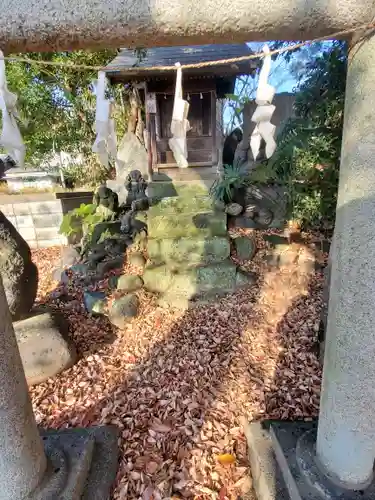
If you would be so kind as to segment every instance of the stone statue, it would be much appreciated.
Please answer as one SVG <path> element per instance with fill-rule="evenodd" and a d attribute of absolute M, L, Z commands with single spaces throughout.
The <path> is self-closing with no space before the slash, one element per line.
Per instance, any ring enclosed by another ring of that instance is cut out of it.
<path fill-rule="evenodd" d="M 144 230 L 147 234 L 147 224 L 135 218 L 135 210 L 129 210 L 126 214 L 121 217 L 121 232 L 129 235 L 132 239 L 138 233 Z"/>
<path fill-rule="evenodd" d="M 264 184 L 258 183 L 247 187 L 245 197 L 245 209 L 243 218 L 252 220 L 257 228 L 263 228 L 272 227 L 282 229 L 284 228 L 287 214 L 287 198 L 284 192 L 284 187 L 276 184 Z"/>
<path fill-rule="evenodd" d="M 96 206 L 96 213 L 102 214 L 103 220 L 114 220 L 118 214 L 119 208 L 118 195 L 109 188 L 104 185 L 100 185 L 96 190 L 94 194 L 93 202 Z"/>
<path fill-rule="evenodd" d="M 127 175 L 125 186 L 128 192 L 126 203 L 129 206 L 131 206 L 133 202 L 139 203 L 138 200 L 143 200 L 147 199 L 146 191 L 147 187 L 147 183 L 139 170 L 133 170 Z"/>
<path fill-rule="evenodd" d="M 243 138 L 243 134 L 241 128 L 236 128 L 226 137 L 224 142 L 223 149 L 223 165 L 233 165 L 234 163 L 236 149 Z"/>

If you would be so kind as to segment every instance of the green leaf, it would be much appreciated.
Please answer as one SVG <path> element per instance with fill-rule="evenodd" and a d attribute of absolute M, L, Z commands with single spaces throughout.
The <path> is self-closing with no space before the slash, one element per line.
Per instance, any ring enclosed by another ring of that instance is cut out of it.
<path fill-rule="evenodd" d="M 96 207 L 94 204 L 81 204 L 79 208 L 75 209 L 74 212 L 77 216 L 81 216 L 84 217 L 95 213 Z"/>
<path fill-rule="evenodd" d="M 238 96 L 234 94 L 226 94 L 226 98 L 236 102 L 239 102 L 240 100 L 239 96 Z"/>

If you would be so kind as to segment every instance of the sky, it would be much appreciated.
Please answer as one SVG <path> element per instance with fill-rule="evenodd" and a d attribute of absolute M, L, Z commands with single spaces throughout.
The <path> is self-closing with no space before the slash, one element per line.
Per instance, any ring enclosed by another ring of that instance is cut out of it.
<path fill-rule="evenodd" d="M 281 60 L 273 61 L 271 67 L 271 71 L 270 75 L 269 82 L 272 85 L 276 88 L 276 93 L 287 92 L 292 92 L 297 84 L 297 79 L 291 70 L 291 65 L 285 62 L 284 58 L 278 58 Z M 254 53 L 258 53 L 262 51 L 262 47 L 264 46 L 264 42 L 251 42 L 247 44 L 251 49 Z"/>
<path fill-rule="evenodd" d="M 287 92 L 292 92 L 297 83 L 297 79 L 290 70 L 290 65 L 286 64 L 284 60 L 281 60 L 272 62 L 270 75 L 269 79 L 269 83 L 275 87 L 276 93 Z M 224 126 L 231 128 L 230 122 L 233 113 L 231 109 L 226 106 L 224 108 Z M 253 42 L 247 44 L 254 53 L 262 52 L 263 42 Z M 234 94 L 238 95 L 239 91 L 235 88 Z"/>
<path fill-rule="evenodd" d="M 268 82 L 275 87 L 276 93 L 289 92 L 294 92 L 298 83 L 299 78 L 303 79 L 304 69 L 306 67 L 306 63 L 312 60 L 318 56 L 331 45 L 332 41 L 326 41 L 308 45 L 295 53 L 288 64 L 283 57 L 279 57 L 276 61 L 272 61 L 271 66 L 271 70 Z M 248 45 L 254 53 L 262 52 L 262 48 L 265 42 L 249 42 Z M 226 107 L 224 110 L 224 125 L 230 124 L 231 120 L 232 112 Z M 234 93 L 238 95 L 238 86 Z M 255 97 L 253 95 L 248 97 Z"/>

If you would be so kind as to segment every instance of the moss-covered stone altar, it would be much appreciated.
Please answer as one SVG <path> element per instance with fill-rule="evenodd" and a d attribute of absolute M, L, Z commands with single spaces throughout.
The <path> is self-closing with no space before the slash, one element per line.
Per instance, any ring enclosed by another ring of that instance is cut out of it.
<path fill-rule="evenodd" d="M 210 300 L 219 295 L 233 292 L 243 279 L 242 275 L 238 276 L 236 266 L 230 259 L 230 243 L 227 231 L 227 214 L 216 210 L 213 201 L 208 195 L 192 196 L 189 188 L 184 189 L 179 187 L 179 196 L 164 198 L 155 205 L 151 207 L 148 213 L 148 252 L 149 262 L 145 270 L 143 278 L 146 289 L 159 294 L 161 305 L 186 308 L 193 303 Z"/>

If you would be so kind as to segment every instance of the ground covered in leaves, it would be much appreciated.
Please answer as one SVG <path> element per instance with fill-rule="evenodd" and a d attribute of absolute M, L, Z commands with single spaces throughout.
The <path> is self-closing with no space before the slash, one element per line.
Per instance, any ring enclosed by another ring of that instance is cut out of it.
<path fill-rule="evenodd" d="M 267 418 L 298 419 L 315 417 L 318 411 L 321 371 L 317 356 L 317 335 L 321 303 L 322 273 L 303 275 L 295 264 L 285 269 L 268 269 L 263 262 L 261 249 L 253 261 L 242 263 L 246 269 L 256 271 L 258 278 L 257 285 L 217 301 L 212 305 L 196 308 L 184 313 L 168 311 L 157 306 L 154 296 L 143 291 L 139 293 L 141 304 L 140 314 L 122 332 L 111 326 L 106 317 L 92 317 L 85 312 L 82 300 L 84 285 L 78 282 L 60 285 L 52 280 L 51 273 L 60 263 L 60 248 L 32 251 L 40 273 L 39 302 L 61 311 L 70 321 L 70 332 L 81 357 L 76 365 L 53 379 L 31 388 L 33 405 L 38 425 L 51 428 L 113 424 L 120 428 L 120 461 L 112 499 L 160 499 L 169 498 L 218 499 L 253 498 L 243 425 L 248 421 Z M 90 288 L 107 290 L 107 281 L 103 280 Z"/>

